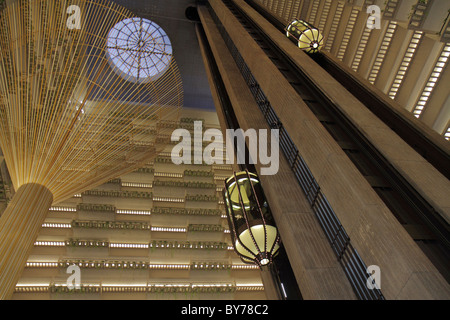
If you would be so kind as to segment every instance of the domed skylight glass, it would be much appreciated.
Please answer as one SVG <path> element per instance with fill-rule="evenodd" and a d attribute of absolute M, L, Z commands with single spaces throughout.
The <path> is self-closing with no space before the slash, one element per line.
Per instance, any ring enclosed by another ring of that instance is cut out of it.
<path fill-rule="evenodd" d="M 172 58 L 172 47 L 168 36 L 160 26 L 149 20 L 135 17 L 123 20 L 115 25 L 109 32 L 107 42 L 107 57 L 116 72 L 129 81 L 134 82 L 143 83 L 156 80 L 168 69 Z"/>

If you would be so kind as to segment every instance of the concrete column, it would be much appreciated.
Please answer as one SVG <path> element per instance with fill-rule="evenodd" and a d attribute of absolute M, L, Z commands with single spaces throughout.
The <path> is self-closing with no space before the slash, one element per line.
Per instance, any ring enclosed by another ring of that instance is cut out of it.
<path fill-rule="evenodd" d="M 280 291 L 277 283 L 273 276 L 272 270 L 270 265 L 268 266 L 263 266 L 261 270 L 261 278 L 263 283 L 266 296 L 267 300 L 282 300 L 282 295 Z"/>
<path fill-rule="evenodd" d="M 50 207 L 53 201 L 53 195 L 46 187 L 33 183 L 29 183 L 21 186 L 0 218 L 0 299 L 10 299 L 27 261 L 29 255 Z"/>

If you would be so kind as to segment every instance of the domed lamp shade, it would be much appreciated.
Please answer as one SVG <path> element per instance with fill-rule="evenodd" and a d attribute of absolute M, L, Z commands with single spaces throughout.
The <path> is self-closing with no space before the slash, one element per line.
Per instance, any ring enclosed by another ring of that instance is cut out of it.
<path fill-rule="evenodd" d="M 246 171 L 236 173 L 225 181 L 225 187 L 223 194 L 231 236 L 233 243 L 234 249 L 244 263 L 251 264 L 255 264 L 261 267 L 268 265 L 272 262 L 279 250 L 280 238 L 279 233 L 275 225 L 267 202 L 264 195 L 259 178 L 256 174 Z"/>
<path fill-rule="evenodd" d="M 287 27 L 286 30 L 286 36 L 299 46 L 298 47 L 308 53 L 317 53 L 322 49 L 324 41 L 324 37 L 319 30 L 310 24 L 303 20 L 294 19 Z"/>

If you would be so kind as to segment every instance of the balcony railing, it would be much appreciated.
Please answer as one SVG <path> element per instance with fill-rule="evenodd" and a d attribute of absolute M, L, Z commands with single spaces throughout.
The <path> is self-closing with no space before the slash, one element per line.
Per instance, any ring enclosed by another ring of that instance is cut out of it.
<path fill-rule="evenodd" d="M 203 271 L 218 270 L 239 270 L 246 271 L 259 270 L 258 266 L 254 265 L 233 264 L 226 261 L 217 261 L 213 260 L 209 261 L 194 261 L 182 264 L 156 264 L 141 260 L 107 259 L 73 259 L 67 258 L 58 260 L 58 262 L 47 262 L 43 261 L 39 262 L 27 262 L 26 267 L 29 268 L 60 268 L 65 269 L 72 265 L 75 265 L 81 268 L 88 269 L 137 269 L 160 270 L 199 270 Z"/>

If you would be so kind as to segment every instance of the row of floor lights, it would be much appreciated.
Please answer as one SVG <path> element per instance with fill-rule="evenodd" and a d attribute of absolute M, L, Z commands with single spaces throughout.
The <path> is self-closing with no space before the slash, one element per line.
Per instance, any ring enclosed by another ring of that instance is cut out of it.
<path fill-rule="evenodd" d="M 69 261 L 64 262 L 48 262 L 43 261 L 39 262 L 27 262 L 25 267 L 32 268 L 50 268 L 63 267 L 73 265 L 77 265 L 80 267 L 90 268 L 99 267 L 111 268 L 122 267 L 127 268 L 128 266 L 132 268 L 139 267 L 162 270 L 178 270 L 180 269 L 187 270 L 191 269 L 191 264 L 151 264 L 143 262 L 135 262 L 131 261 L 127 262 L 126 261 L 120 262 L 106 262 L 87 261 L 83 262 L 79 261 Z M 254 265 L 231 264 L 231 265 L 226 264 L 208 263 L 204 263 L 200 264 L 196 263 L 192 265 L 194 269 L 207 269 L 209 266 L 218 268 L 222 265 L 225 266 L 229 266 L 233 270 L 255 270 L 259 268 L 258 266 Z"/>
<path fill-rule="evenodd" d="M 151 228 L 150 226 L 150 231 L 159 232 L 174 232 L 183 233 L 188 231 L 189 230 L 185 227 L 162 227 L 152 226 Z M 42 226 L 44 228 L 59 228 L 68 229 L 72 228 L 72 224 L 70 223 L 43 223 Z M 225 228 L 224 233 L 230 233 L 230 230 L 226 229 Z M 221 218 L 226 218 L 226 215 L 222 215 Z"/>
<path fill-rule="evenodd" d="M 97 293 L 101 291 L 112 292 L 140 292 L 138 291 L 144 292 L 148 289 L 155 288 L 189 288 L 193 289 L 198 288 L 232 288 L 234 287 L 232 283 L 215 283 L 197 284 L 193 283 L 165 284 L 115 284 L 112 283 L 108 284 L 83 284 L 81 289 L 95 289 L 90 293 Z M 48 292 L 51 285 L 50 283 L 46 284 L 19 284 L 15 287 L 17 292 Z M 260 291 L 265 289 L 262 283 L 255 283 L 253 284 L 236 284 L 235 286 L 238 291 Z M 67 284 L 60 283 L 62 284 L 52 284 L 55 287 L 67 288 Z"/>
<path fill-rule="evenodd" d="M 152 188 L 152 183 L 142 183 L 126 182 L 122 182 L 121 185 L 123 187 L 130 187 L 147 188 Z"/>
<path fill-rule="evenodd" d="M 152 214 L 151 210 L 142 210 L 122 209 L 117 209 L 115 214 L 132 215 L 150 215 Z M 78 210 L 75 208 L 66 208 L 58 207 L 60 208 L 56 208 L 50 209 L 50 211 L 69 212 L 75 212 Z M 226 215 L 222 214 L 221 217 L 226 219 Z M 223 204 L 223 201 L 218 201 L 219 204 Z"/>
<path fill-rule="evenodd" d="M 151 211 L 149 210 L 140 210 L 122 209 L 117 209 L 116 212 L 118 214 L 135 215 L 151 215 Z"/>
<path fill-rule="evenodd" d="M 319 5 L 319 1 L 314 1 L 311 9 L 310 14 L 307 21 L 311 24 L 313 25 L 315 22 L 315 21 L 317 14 Z"/>

